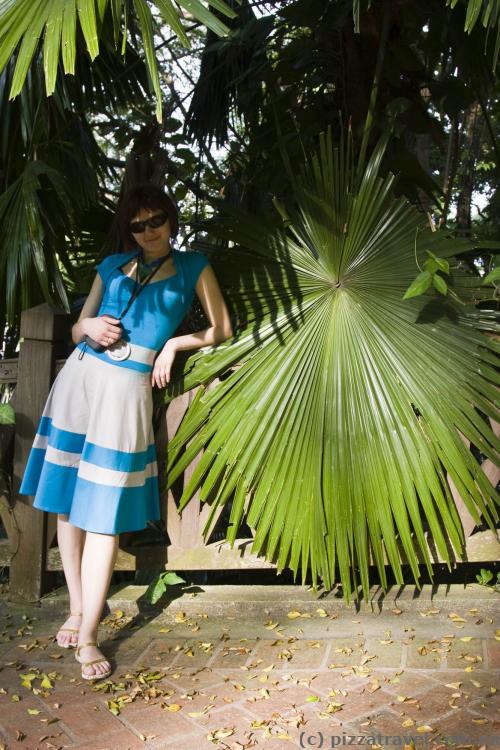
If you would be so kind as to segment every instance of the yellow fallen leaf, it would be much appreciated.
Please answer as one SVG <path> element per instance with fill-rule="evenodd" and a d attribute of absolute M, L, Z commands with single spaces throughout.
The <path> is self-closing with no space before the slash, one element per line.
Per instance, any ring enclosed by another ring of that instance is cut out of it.
<path fill-rule="evenodd" d="M 322 608 L 317 608 L 316 611 L 320 617 L 327 617 L 328 615 L 326 611 Z"/>
<path fill-rule="evenodd" d="M 167 633 L 171 631 L 171 628 L 161 627 L 158 632 L 163 633 Z"/>
<path fill-rule="evenodd" d="M 302 616 L 300 612 L 293 610 L 295 611 L 289 611 L 287 615 L 289 619 L 294 619 L 298 618 Z"/>
<path fill-rule="evenodd" d="M 447 683 L 445 686 L 454 690 L 458 690 L 462 684 L 462 682 L 457 682 L 455 683 Z"/>
<path fill-rule="evenodd" d="M 454 622 L 464 623 L 467 622 L 465 619 L 456 613 L 450 613 L 448 616 L 449 620 L 450 619 Z"/>
<path fill-rule="evenodd" d="M 428 725 L 422 725 L 418 727 L 417 728 L 416 732 L 423 733 L 431 732 L 434 730 Z"/>
<path fill-rule="evenodd" d="M 164 709 L 172 712 L 176 712 L 180 710 L 181 710 L 181 706 L 179 704 L 173 703 L 175 704 L 164 704 L 163 707 Z"/>
<path fill-rule="evenodd" d="M 489 724 L 489 719 L 483 718 L 473 718 L 472 721 L 472 723 L 479 725 Z"/>
<path fill-rule="evenodd" d="M 206 715 L 210 709 L 214 707 L 214 704 L 209 704 L 202 709 L 204 710 L 192 712 L 188 712 L 188 715 L 193 718 L 194 718 Z"/>
<path fill-rule="evenodd" d="M 27 709 L 28 714 L 31 715 L 38 715 L 42 712 L 40 710 L 36 709 Z"/>
<path fill-rule="evenodd" d="M 403 720 L 402 726 L 405 727 L 415 726 L 415 721 L 409 718 L 404 721 Z"/>
<path fill-rule="evenodd" d="M 472 636 L 463 636 L 465 637 L 461 637 L 459 640 L 463 642 L 468 642 L 472 640 Z"/>
<path fill-rule="evenodd" d="M 279 624 L 279 622 L 275 622 L 274 624 L 271 620 L 269 621 L 267 621 L 264 625 L 266 628 L 271 630 L 276 628 Z"/>
<path fill-rule="evenodd" d="M 180 623 L 185 622 L 186 620 L 186 616 L 185 612 L 180 611 L 175 613 L 175 622 Z"/>
<path fill-rule="evenodd" d="M 234 727 L 230 728 L 226 728 L 218 729 L 212 732 L 207 735 L 207 739 L 210 741 L 221 739 L 231 736 L 235 732 Z"/>
<path fill-rule="evenodd" d="M 408 700 L 407 696 L 398 695 L 397 698 L 398 702 L 404 702 Z"/>

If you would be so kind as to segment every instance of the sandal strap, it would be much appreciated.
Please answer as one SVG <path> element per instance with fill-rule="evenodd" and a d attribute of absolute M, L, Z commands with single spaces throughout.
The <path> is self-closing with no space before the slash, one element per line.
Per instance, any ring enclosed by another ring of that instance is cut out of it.
<path fill-rule="evenodd" d="M 82 615 L 81 611 L 80 613 L 74 613 L 70 612 L 70 616 L 79 617 L 83 616 Z"/>
<path fill-rule="evenodd" d="M 76 648 L 76 652 L 79 656 L 79 652 L 82 648 L 90 646 L 94 646 L 99 647 L 99 643 L 95 642 L 91 642 L 87 643 L 78 645 L 77 650 Z"/>
<path fill-rule="evenodd" d="M 95 664 L 100 663 L 108 662 L 109 660 L 105 658 L 100 658 L 102 659 L 98 659 L 86 662 L 80 662 L 80 663 L 82 666 L 83 667 Z"/>
<path fill-rule="evenodd" d="M 73 632 L 78 633 L 80 629 L 76 628 L 60 628 L 58 632 Z"/>

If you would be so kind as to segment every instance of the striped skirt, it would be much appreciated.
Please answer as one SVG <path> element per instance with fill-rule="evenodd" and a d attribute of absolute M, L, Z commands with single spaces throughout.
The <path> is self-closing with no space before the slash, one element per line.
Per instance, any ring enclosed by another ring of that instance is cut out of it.
<path fill-rule="evenodd" d="M 56 378 L 48 398 L 28 460 L 19 494 L 34 495 L 34 507 L 45 511 L 68 515 L 71 524 L 91 532 L 114 534 L 144 529 L 149 520 L 158 520 L 160 516 L 156 453 L 152 424 L 152 395 L 150 374 L 119 366 L 87 354 L 79 359 L 80 350 L 75 349 Z"/>

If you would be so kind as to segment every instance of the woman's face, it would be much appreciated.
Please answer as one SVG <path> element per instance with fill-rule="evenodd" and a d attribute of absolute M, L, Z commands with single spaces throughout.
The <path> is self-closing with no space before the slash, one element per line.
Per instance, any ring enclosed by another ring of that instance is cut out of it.
<path fill-rule="evenodd" d="M 143 250 L 146 256 L 153 257 L 164 255 L 168 252 L 170 245 L 171 228 L 168 218 L 162 209 L 155 209 L 141 208 L 133 217 L 130 223 L 131 225 L 135 222 L 144 222 L 145 220 L 160 216 L 165 216 L 165 221 L 158 227 L 152 228 L 146 224 L 143 232 L 134 232 L 131 226 L 131 232 L 134 239 Z"/>

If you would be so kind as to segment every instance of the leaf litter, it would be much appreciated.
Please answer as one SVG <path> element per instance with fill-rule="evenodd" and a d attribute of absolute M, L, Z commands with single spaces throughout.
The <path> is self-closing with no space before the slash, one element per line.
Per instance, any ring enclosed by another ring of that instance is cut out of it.
<path fill-rule="evenodd" d="M 269 618 L 261 625 L 280 636 L 269 644 L 276 652 L 274 661 L 270 663 L 258 658 L 239 666 L 243 673 L 247 673 L 246 682 L 220 676 L 220 684 L 232 687 L 232 693 L 224 692 L 219 698 L 215 675 L 213 688 L 188 691 L 174 684 L 176 680 L 186 681 L 186 667 L 174 666 L 163 669 L 140 668 L 124 673 L 120 679 L 108 679 L 91 685 L 90 690 L 103 697 L 104 703 L 111 714 L 118 716 L 129 704 L 139 701 L 146 705 L 157 705 L 167 714 L 180 712 L 192 719 L 214 720 L 213 710 L 232 702 L 244 700 L 249 706 L 261 703 L 264 709 L 268 700 L 278 693 L 285 693 L 284 704 L 295 712 L 285 718 L 277 711 L 250 722 L 244 741 L 234 735 L 242 729 L 227 725 L 210 729 L 206 739 L 215 745 L 238 750 L 253 747 L 261 740 L 279 739 L 292 740 L 289 729 L 307 725 L 310 720 L 293 702 L 286 703 L 286 691 L 293 685 L 309 688 L 317 675 L 300 679 L 293 674 L 277 673 L 283 662 L 291 662 L 292 669 L 297 641 L 304 651 L 322 649 L 321 640 L 305 640 L 286 634 L 286 627 L 274 618 Z M 303 704 L 318 708 L 314 713 L 317 719 L 337 721 L 354 696 L 351 680 L 355 680 L 356 695 L 374 696 L 387 685 L 396 685 L 406 670 L 394 670 L 393 675 L 374 675 L 378 654 L 368 652 L 364 647 L 364 640 L 353 635 L 349 645 L 331 648 L 334 659 L 327 667 L 334 670 L 339 680 L 347 680 L 347 689 L 333 688 L 326 694 L 304 695 Z M 444 685 L 450 692 L 448 703 L 450 711 L 462 708 L 470 698 L 477 698 L 472 689 L 485 688 L 485 695 L 495 695 L 497 688 L 466 676 L 475 667 L 481 669 L 482 656 L 466 649 L 475 636 L 466 635 L 456 638 L 454 633 L 437 638 L 432 638 L 416 650 L 420 657 L 430 653 L 448 654 L 455 642 L 454 657 L 463 663 L 464 679 Z M 55 671 L 27 667 L 22 661 L 13 661 L 4 665 L 19 671 L 20 692 L 10 693 L 1 687 L 0 694 L 15 703 L 23 700 L 23 690 L 46 699 L 55 690 L 60 690 L 67 677 Z M 241 638 L 237 645 L 229 645 L 230 633 L 225 630 L 219 637 L 222 646 L 205 639 L 189 645 L 178 643 L 172 650 L 174 655 L 180 651 L 189 659 L 200 653 L 210 658 L 217 648 L 220 658 L 236 656 L 244 660 L 253 652 L 254 639 Z M 44 639 L 33 637 L 33 624 L 27 617 L 22 625 L 14 630 L 6 628 L 1 635 L 3 642 L 23 638 L 25 642 L 19 645 L 26 659 L 47 649 L 54 637 Z M 434 734 L 437 730 L 429 723 L 405 715 L 407 707 L 413 707 L 425 716 L 425 693 L 419 700 L 409 695 L 394 695 L 394 706 L 402 706 L 401 726 L 422 734 Z M 136 630 L 142 626 L 119 610 L 115 610 L 101 624 L 112 636 L 126 629 Z M 319 618 L 337 619 L 337 614 L 329 615 L 325 609 L 318 607 L 314 613 L 291 610 L 287 617 L 289 622 Z M 200 631 L 199 623 L 182 612 L 176 612 L 175 622 L 194 632 Z M 59 722 L 57 716 L 40 718 L 41 709 L 27 707 L 26 714 L 30 720 L 47 724 Z M 453 612 L 446 617 L 458 629 L 471 624 L 466 616 Z M 387 629 L 384 637 L 377 640 L 381 647 L 390 647 L 394 642 L 391 630 Z M 487 717 L 478 715 L 472 718 L 471 723 L 480 727 L 492 724 Z M 22 746 L 26 739 L 26 726 L 17 728 L 16 741 Z M 190 671 L 189 676 L 195 684 L 198 675 L 212 670 L 204 667 Z M 419 613 L 424 618 L 431 618 L 441 613 L 436 608 Z M 415 637 L 414 628 L 405 627 L 409 644 Z M 334 658 L 339 655 L 356 663 L 338 664 Z M 48 748 L 58 746 L 47 742 L 58 735 L 44 735 L 39 741 L 46 740 Z M 154 739 L 156 735 L 141 733 L 139 738 L 145 742 Z M 157 632 L 162 635 L 172 632 L 171 627 L 159 627 Z M 404 612 L 396 607 L 391 613 L 398 616 Z M 478 609 L 470 609 L 468 615 L 478 615 Z M 369 727 L 373 722 L 370 718 L 362 724 Z M 198 704 L 193 711 L 190 706 L 194 701 Z M 500 638 L 500 630 L 496 630 L 495 639 Z M 483 618 L 478 618 L 474 624 L 483 623 Z"/>

